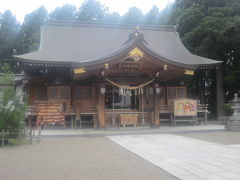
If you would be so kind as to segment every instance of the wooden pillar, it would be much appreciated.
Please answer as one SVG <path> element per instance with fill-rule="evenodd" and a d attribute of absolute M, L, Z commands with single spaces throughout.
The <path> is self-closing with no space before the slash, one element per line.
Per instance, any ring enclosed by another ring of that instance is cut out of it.
<path fill-rule="evenodd" d="M 153 87 L 153 91 L 154 97 L 153 96 L 154 100 L 153 99 L 154 103 L 154 124 L 155 126 L 159 126 L 160 125 L 159 110 L 159 96 L 156 92 L 156 87 Z"/>
<path fill-rule="evenodd" d="M 139 97 L 139 108 L 141 111 L 142 112 L 141 117 L 141 125 L 144 126 L 145 124 L 146 119 L 144 118 L 146 118 L 145 113 L 146 110 L 145 109 L 146 100 L 145 96 L 147 95 L 144 94 L 140 94 Z"/>
<path fill-rule="evenodd" d="M 223 111 L 224 100 L 223 85 L 223 78 L 222 69 L 222 65 L 220 65 L 216 67 L 216 82 L 217 80 L 216 87 L 217 85 L 216 89 L 217 93 L 216 92 L 217 98 L 216 96 L 217 104 L 217 120 L 220 120 L 222 115 L 223 116 L 224 116 Z"/>
<path fill-rule="evenodd" d="M 99 102 L 98 113 L 99 127 L 101 128 L 105 128 L 106 126 L 105 110 L 105 94 L 102 94 L 101 92 L 101 88 L 102 88 L 104 87 L 100 85 L 99 90 Z"/>

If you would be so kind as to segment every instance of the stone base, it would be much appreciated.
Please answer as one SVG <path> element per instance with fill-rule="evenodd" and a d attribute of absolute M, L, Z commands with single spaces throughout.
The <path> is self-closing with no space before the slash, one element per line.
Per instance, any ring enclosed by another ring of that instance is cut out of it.
<path fill-rule="evenodd" d="M 225 125 L 226 130 L 231 131 L 240 131 L 240 121 L 230 121 L 226 124 L 228 125 Z"/>
<path fill-rule="evenodd" d="M 221 122 L 225 122 L 229 121 L 231 117 L 229 116 L 219 116 L 219 117 L 218 121 Z"/>

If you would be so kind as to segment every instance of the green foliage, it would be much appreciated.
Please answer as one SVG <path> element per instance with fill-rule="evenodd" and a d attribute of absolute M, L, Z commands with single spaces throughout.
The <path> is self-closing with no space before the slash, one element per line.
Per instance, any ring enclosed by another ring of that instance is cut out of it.
<path fill-rule="evenodd" d="M 9 57 L 12 53 L 14 45 L 14 41 L 16 37 L 19 30 L 19 25 L 16 20 L 15 16 L 12 15 L 11 11 L 7 10 L 1 15 L 0 20 L 0 57 Z"/>
<path fill-rule="evenodd" d="M 191 5 L 195 4 L 199 4 L 203 2 L 205 0 L 175 0 L 176 6 L 177 7 L 182 9 L 186 9 L 190 7 Z"/>
<path fill-rule="evenodd" d="M 76 14 L 76 19 L 77 21 L 92 22 L 103 22 L 105 19 L 107 15 L 108 9 L 102 4 L 99 1 L 95 0 L 85 0 L 82 5 L 78 10 Z"/>
<path fill-rule="evenodd" d="M 186 9 L 181 15 L 178 20 L 179 25 L 178 29 L 181 36 L 182 35 L 187 32 L 188 32 L 197 26 L 200 20 L 204 17 L 204 13 L 203 12 L 204 10 L 201 5 L 195 4 L 191 6 L 191 8 Z"/>
<path fill-rule="evenodd" d="M 42 6 L 40 7 L 29 14 L 26 15 L 23 23 L 21 27 L 20 33 L 18 34 L 16 48 L 16 54 L 21 54 L 33 51 L 38 49 L 39 48 L 40 38 L 40 30 L 41 26 L 45 23 L 48 17 L 48 13 L 46 9 Z"/>
<path fill-rule="evenodd" d="M 75 6 L 67 4 L 64 5 L 60 7 L 57 7 L 54 11 L 50 13 L 49 18 L 51 20 L 60 20 L 69 21 L 73 21 L 77 18 L 75 16 L 76 10 L 77 8 Z"/>
<path fill-rule="evenodd" d="M 1 96 L 0 97 L 0 132 L 2 132 L 6 133 L 19 131 L 23 126 L 23 121 L 25 117 L 26 108 L 27 108 L 25 104 L 23 102 L 23 96 L 21 95 L 16 95 L 14 88 L 14 80 L 13 82 L 14 76 L 11 74 L 4 74 L 0 79 L 0 84 L 1 82 L 3 88 L 3 92 Z"/>
<path fill-rule="evenodd" d="M 15 64 L 11 57 L 14 51 L 16 37 L 19 31 L 19 28 L 20 26 L 16 20 L 15 16 L 11 13 L 12 12 L 8 10 L 1 14 L 0 15 L 0 73 L 3 72 L 3 65 L 7 63 L 10 65 L 12 70 L 13 70 L 14 64 Z"/>
<path fill-rule="evenodd" d="M 227 104 L 224 104 L 223 109 L 225 113 L 227 116 L 231 116 L 233 113 L 233 109 L 230 107 L 234 104 L 229 103 L 225 103 Z"/>
<path fill-rule="evenodd" d="M 158 7 L 154 5 L 146 15 L 144 15 L 143 22 L 146 24 L 153 24 L 151 25 L 155 24 L 158 24 L 159 18 L 159 11 Z"/>
<path fill-rule="evenodd" d="M 192 53 L 202 56 L 223 61 L 224 83 L 225 98 L 227 102 L 233 95 L 236 92 L 240 89 L 240 84 L 238 83 L 240 75 L 240 36 L 240 1 L 238 0 L 177 0 L 172 9 L 172 13 L 170 16 L 170 22 L 175 22 L 178 26 L 178 30 L 184 44 Z M 209 90 L 209 91 L 214 92 L 213 84 Z M 212 73 L 209 77 L 213 79 L 214 73 Z"/>
<path fill-rule="evenodd" d="M 169 15 L 162 19 L 169 24 L 177 25 L 180 36 L 185 46 L 194 54 L 205 57 L 223 61 L 223 72 L 225 99 L 227 101 L 232 98 L 234 93 L 240 89 L 239 79 L 240 75 L 240 33 L 240 0 L 175 0 L 176 3 L 169 8 L 165 10 Z M 216 87 L 215 70 L 211 70 L 205 73 L 198 73 L 192 86 L 196 88 L 201 97 L 201 101 L 209 103 L 209 107 L 213 113 L 216 106 L 216 98 L 215 100 Z M 208 84 L 208 79 L 214 80 Z M 208 85 L 206 87 L 204 81 L 206 81 Z"/>
<path fill-rule="evenodd" d="M 134 7 L 130 7 L 132 8 L 129 8 L 128 12 L 124 15 L 123 20 L 124 23 L 129 24 L 139 24 L 143 22 L 143 15 L 142 11 L 138 8 Z"/>
<path fill-rule="evenodd" d="M 119 13 L 114 12 L 112 13 L 108 14 L 110 13 L 108 13 L 105 18 L 105 22 L 108 23 L 121 23 L 122 22 L 122 18 Z"/>

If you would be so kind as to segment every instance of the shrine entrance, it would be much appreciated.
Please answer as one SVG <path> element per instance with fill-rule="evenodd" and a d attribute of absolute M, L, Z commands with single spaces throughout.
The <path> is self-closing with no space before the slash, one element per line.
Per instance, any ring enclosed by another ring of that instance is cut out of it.
<path fill-rule="evenodd" d="M 179 77 L 184 77 L 184 69 L 156 60 L 145 54 L 139 48 L 135 48 L 127 54 L 123 58 L 116 63 L 112 64 L 105 63 L 105 68 L 100 72 L 101 77 L 99 77 L 101 85 L 105 89 L 104 92 L 104 114 L 105 123 L 106 127 L 146 126 L 155 126 L 160 124 L 160 116 L 159 112 L 160 108 L 163 108 L 169 112 L 171 99 L 180 98 L 179 93 L 177 90 L 179 85 Z M 180 96 L 185 98 L 186 93 Z M 96 75 L 98 70 L 100 69 L 96 69 Z M 185 86 L 182 87 L 186 90 Z M 172 87 L 174 83 L 175 87 Z M 176 90 L 173 92 L 170 90 Z"/>
<path fill-rule="evenodd" d="M 128 85 L 124 84 L 118 84 L 115 82 L 108 80 L 106 81 L 110 82 L 106 85 L 105 99 L 106 119 L 106 126 L 109 127 L 143 126 L 153 125 L 153 112 L 154 108 L 153 95 L 153 88 L 151 87 L 153 80 L 148 81 L 142 84 L 138 84 L 132 83 Z"/>

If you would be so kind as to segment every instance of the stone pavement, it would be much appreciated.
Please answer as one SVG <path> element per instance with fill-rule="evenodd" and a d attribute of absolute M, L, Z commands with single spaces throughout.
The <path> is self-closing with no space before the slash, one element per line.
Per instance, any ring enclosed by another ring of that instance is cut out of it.
<path fill-rule="evenodd" d="M 186 126 L 178 126 L 174 127 L 168 126 L 161 126 L 156 128 L 142 127 L 133 128 L 133 127 L 122 128 L 116 129 L 118 128 L 95 129 L 65 129 L 67 130 L 61 129 L 43 129 L 41 133 L 42 136 L 46 136 L 50 137 L 57 136 L 98 136 L 117 135 L 121 135 L 142 134 L 149 134 L 170 133 L 175 133 L 196 132 L 206 132 L 217 131 L 221 131 L 225 130 L 224 125 L 221 125 L 211 124 L 206 126 L 204 125 L 194 126 L 190 125 Z"/>
<path fill-rule="evenodd" d="M 13 146 L 7 146 L 4 148 L 0 148 L 0 180 L 149 180 L 177 180 L 177 178 L 147 161 L 140 158 L 104 137 L 65 137 L 53 138 L 49 137 L 47 138 L 42 138 L 41 143 L 31 145 Z"/>
<path fill-rule="evenodd" d="M 128 135 L 112 136 L 108 136 L 109 139 L 123 147 L 164 170 L 180 179 L 187 180 L 196 180 L 200 179 L 209 180 L 224 180 L 228 179 L 229 180 L 240 179 L 240 150 L 239 145 L 225 145 L 189 138 L 171 134 L 149 134 L 147 135 Z"/>

